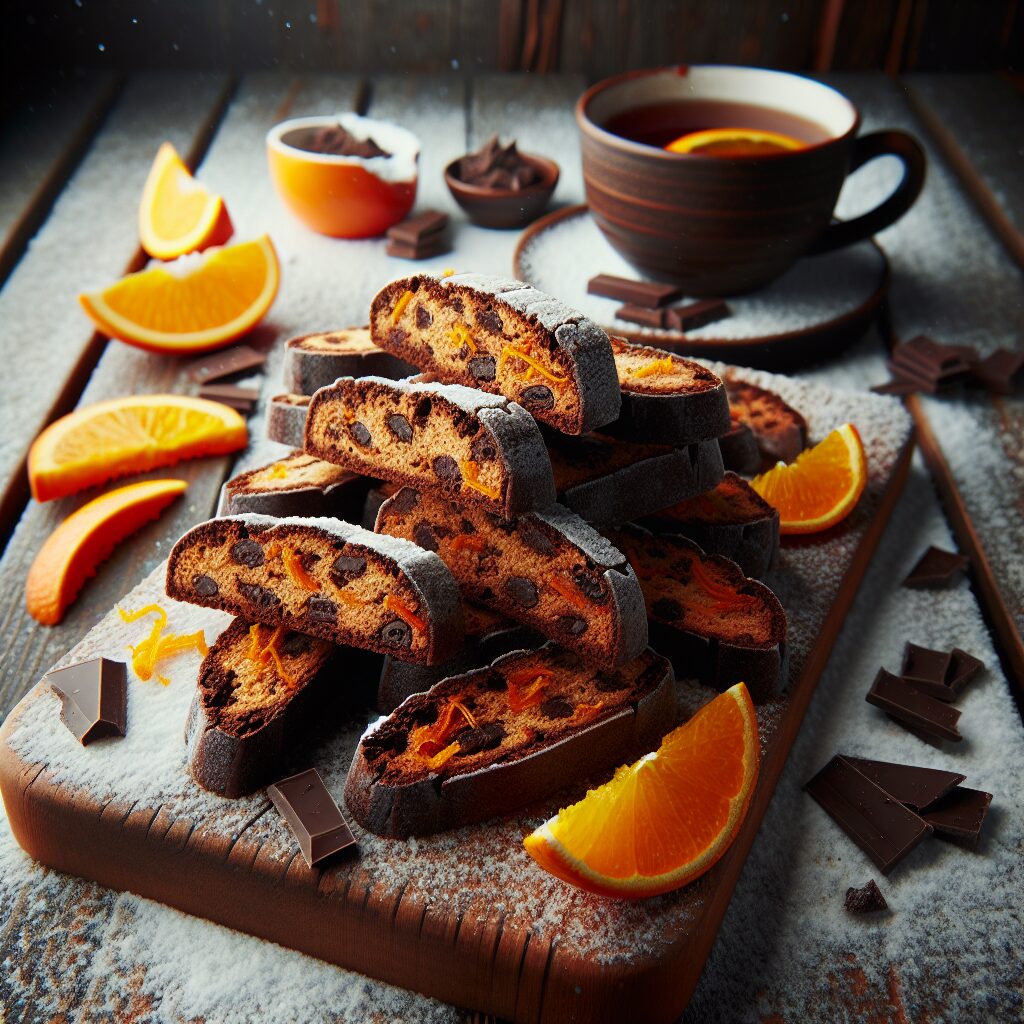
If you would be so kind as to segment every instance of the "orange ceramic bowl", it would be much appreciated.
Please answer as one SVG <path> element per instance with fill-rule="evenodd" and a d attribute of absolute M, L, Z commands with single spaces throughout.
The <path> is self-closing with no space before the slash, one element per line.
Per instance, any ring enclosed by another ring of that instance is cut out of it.
<path fill-rule="evenodd" d="M 416 201 L 419 142 L 411 132 L 394 124 L 365 118 L 352 114 L 290 119 L 272 128 L 266 138 L 269 169 L 276 190 L 287 208 L 313 231 L 333 237 L 362 238 L 378 236 L 407 216 Z M 372 137 L 390 156 L 360 158 L 313 152 L 308 148 L 320 129 L 340 125 L 360 138 Z"/>

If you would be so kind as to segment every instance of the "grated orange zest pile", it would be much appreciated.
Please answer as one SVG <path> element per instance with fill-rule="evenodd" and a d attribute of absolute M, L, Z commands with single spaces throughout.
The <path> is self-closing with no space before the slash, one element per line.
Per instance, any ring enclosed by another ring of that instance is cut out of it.
<path fill-rule="evenodd" d="M 132 669 L 141 681 L 147 681 L 152 678 L 157 663 L 180 652 L 194 650 L 205 657 L 208 653 L 204 632 L 199 630 L 191 634 L 163 634 L 167 621 L 167 613 L 162 607 L 154 603 L 130 612 L 118 607 L 118 612 L 122 620 L 127 623 L 135 622 L 147 615 L 155 613 L 157 618 L 149 635 L 137 646 L 128 645 L 132 655 Z M 169 685 L 169 679 L 163 676 L 157 676 L 162 685 Z"/>

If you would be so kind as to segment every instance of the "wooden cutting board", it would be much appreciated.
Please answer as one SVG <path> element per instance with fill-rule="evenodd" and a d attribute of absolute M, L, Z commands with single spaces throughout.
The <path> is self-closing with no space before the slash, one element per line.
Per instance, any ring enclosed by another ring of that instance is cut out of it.
<path fill-rule="evenodd" d="M 359 853 L 321 870 L 307 868 L 288 829 L 262 793 L 231 802 L 197 788 L 185 771 L 184 727 L 199 660 L 189 653 L 161 666 L 169 685 L 129 678 L 128 736 L 81 747 L 59 721 L 59 700 L 43 681 L 20 702 L 0 732 L 0 786 L 13 832 L 26 851 L 45 864 L 141 895 L 439 999 L 517 1021 L 673 1021 L 692 992 L 815 686 L 904 480 L 911 450 L 910 418 L 894 400 L 744 370 L 744 377 L 776 391 L 806 415 L 813 440 L 845 421 L 855 422 L 865 442 L 871 480 L 853 516 L 828 533 L 786 544 L 768 580 L 789 614 L 790 686 L 784 698 L 758 708 L 763 760 L 758 787 L 739 836 L 723 859 L 701 879 L 676 893 L 632 904 L 581 893 L 540 871 L 522 850 L 522 836 L 587 787 L 575 785 L 518 815 L 419 840 L 386 841 L 355 828 Z M 179 604 L 164 597 L 160 568 L 121 602 L 127 609 L 160 602 L 175 633 L 204 629 L 210 643 L 230 619 L 223 613 Z M 353 750 L 372 713 L 339 722 L 335 736 L 319 748 L 297 753 L 294 768 L 316 765 L 339 801 Z M 103 656 L 128 660 L 126 648 L 149 632 L 145 621 L 125 625 L 113 609 L 59 665 Z M 714 694 L 684 679 L 678 686 L 680 717 L 685 717 Z"/>

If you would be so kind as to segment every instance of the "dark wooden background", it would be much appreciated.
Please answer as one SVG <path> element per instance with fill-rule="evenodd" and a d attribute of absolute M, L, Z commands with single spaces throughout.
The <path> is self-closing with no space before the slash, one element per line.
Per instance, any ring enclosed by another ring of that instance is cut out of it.
<path fill-rule="evenodd" d="M 1019 0 L 7 0 L 4 5 L 5 74 L 55 66 L 88 65 L 114 69 L 323 70 L 363 73 L 514 70 L 580 72 L 592 80 L 628 68 L 678 62 L 737 62 L 806 70 L 1024 70 L 1024 4 Z"/>

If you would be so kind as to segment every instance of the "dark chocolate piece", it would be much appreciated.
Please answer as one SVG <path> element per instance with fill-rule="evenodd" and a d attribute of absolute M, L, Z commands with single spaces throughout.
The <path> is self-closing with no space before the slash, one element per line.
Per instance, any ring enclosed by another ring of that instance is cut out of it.
<path fill-rule="evenodd" d="M 867 759 L 843 755 L 846 760 L 878 786 L 895 799 L 919 811 L 929 807 L 964 781 L 965 776 L 955 772 Z"/>
<path fill-rule="evenodd" d="M 706 299 L 671 308 L 666 310 L 666 325 L 682 332 L 693 330 L 719 320 L 726 318 L 731 315 L 731 311 L 726 302 L 720 299 Z"/>
<path fill-rule="evenodd" d="M 676 300 L 682 296 L 682 289 L 674 285 L 658 282 L 638 281 L 607 274 L 599 274 L 589 280 L 587 287 L 587 293 L 618 300 L 630 305 L 652 309 L 656 309 Z"/>
<path fill-rule="evenodd" d="M 405 259 L 416 260 L 425 259 L 449 251 L 450 245 L 442 234 L 437 234 L 429 237 L 416 244 L 411 244 L 399 241 L 389 241 L 386 247 L 387 255 Z"/>
<path fill-rule="evenodd" d="M 503 147 L 495 134 L 477 151 L 461 158 L 458 162 L 458 179 L 465 183 L 487 188 L 519 190 L 537 182 L 541 176 L 537 168 L 519 154 L 514 140 Z"/>
<path fill-rule="evenodd" d="M 946 681 L 955 698 L 961 693 L 966 686 L 985 666 L 981 660 L 959 648 L 954 648 L 951 655 L 951 662 Z"/>
<path fill-rule="evenodd" d="M 306 863 L 311 867 L 333 854 L 355 845 L 355 839 L 337 804 L 324 784 L 317 770 L 313 768 L 285 779 L 267 788 L 267 796 L 285 819 L 297 840 Z"/>
<path fill-rule="evenodd" d="M 962 555 L 946 551 L 931 545 L 920 558 L 904 581 L 903 586 L 920 589 L 947 587 L 958 572 L 965 569 L 969 564 L 969 559 Z"/>
<path fill-rule="evenodd" d="M 250 412 L 255 406 L 259 397 L 259 389 L 229 384 L 212 384 L 201 387 L 199 393 L 200 398 L 216 401 L 229 406 L 241 412 Z"/>
<path fill-rule="evenodd" d="M 971 371 L 975 379 L 990 392 L 998 394 L 1011 394 L 1015 391 L 1021 371 L 1024 366 L 1024 352 L 1014 352 L 1004 348 L 1000 348 L 972 365 Z"/>
<path fill-rule="evenodd" d="M 893 718 L 917 731 L 938 739 L 960 741 L 962 737 L 956 726 L 960 716 L 960 711 L 924 693 L 907 682 L 883 669 L 880 669 L 866 697 L 866 701 L 885 711 Z"/>
<path fill-rule="evenodd" d="M 892 797 L 861 773 L 844 757 L 837 755 L 813 778 L 805 785 L 805 789 L 874 863 L 885 876 L 923 840 L 932 833 L 933 827 Z"/>
<path fill-rule="evenodd" d="M 906 342 L 894 346 L 891 355 L 891 364 L 898 375 L 910 378 L 919 377 L 936 384 L 966 372 L 977 359 L 977 353 L 972 347 L 948 345 L 938 342 L 926 335 L 918 335 Z"/>
<path fill-rule="evenodd" d="M 948 703 L 953 701 L 956 695 L 946 682 L 952 659 L 951 653 L 926 648 L 907 641 L 905 648 L 900 676 L 922 692 Z"/>
<path fill-rule="evenodd" d="M 125 736 L 126 732 L 127 700 L 127 672 L 125 663 L 101 657 L 93 660 L 52 671 L 45 677 L 62 701 L 61 720 L 84 746 L 97 739 L 115 735 Z"/>
<path fill-rule="evenodd" d="M 392 241 L 415 247 L 422 244 L 445 229 L 448 223 L 448 215 L 442 212 L 434 210 L 429 210 L 394 225 L 387 230 L 386 237 Z"/>
<path fill-rule="evenodd" d="M 964 787 L 957 787 L 922 814 L 923 819 L 934 828 L 937 835 L 973 849 L 977 847 L 982 828 L 993 794 Z"/>
<path fill-rule="evenodd" d="M 654 328 L 664 328 L 668 327 L 667 310 L 659 308 L 654 309 L 628 303 L 616 309 L 615 315 L 618 319 Z"/>
<path fill-rule="evenodd" d="M 887 902 L 874 880 L 870 879 L 866 885 L 859 889 L 853 887 L 847 888 L 844 904 L 845 909 L 849 912 L 857 914 L 884 911 L 888 909 Z"/>
<path fill-rule="evenodd" d="M 896 379 L 891 379 L 890 381 L 877 385 L 871 387 L 870 390 L 876 394 L 902 396 L 913 393 L 918 389 L 911 381 Z"/>
<path fill-rule="evenodd" d="M 896 381 L 905 382 L 912 390 L 929 394 L 936 394 L 939 389 L 939 380 L 929 375 L 915 366 L 899 365 L 888 359 L 886 365 Z"/>
<path fill-rule="evenodd" d="M 318 130 L 309 144 L 299 147 L 311 152 L 368 159 L 379 157 L 390 157 L 392 154 L 381 148 L 371 136 L 361 140 L 339 124 L 325 127 Z"/>
<path fill-rule="evenodd" d="M 191 379 L 200 384 L 207 384 L 249 370 L 253 370 L 263 366 L 266 361 L 266 355 L 245 344 L 239 344 L 212 354 L 190 364 L 188 372 Z"/>

